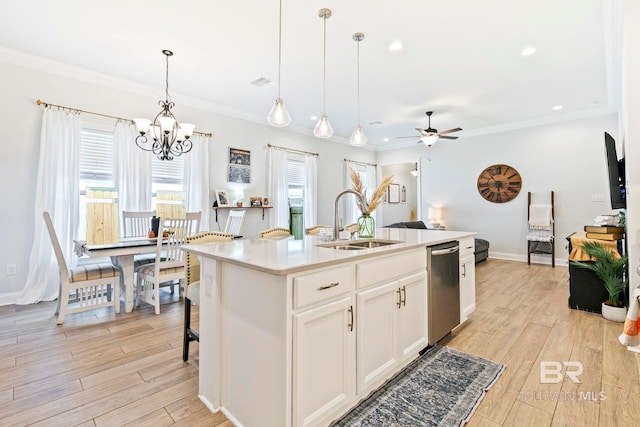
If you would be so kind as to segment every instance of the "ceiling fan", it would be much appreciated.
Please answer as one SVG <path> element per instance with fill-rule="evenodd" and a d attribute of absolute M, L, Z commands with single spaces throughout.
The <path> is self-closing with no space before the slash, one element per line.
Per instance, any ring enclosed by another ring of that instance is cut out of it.
<path fill-rule="evenodd" d="M 437 129 L 431 128 L 430 119 L 433 112 L 429 110 L 426 114 L 429 120 L 428 128 L 424 129 L 416 128 L 419 133 L 420 142 L 421 142 L 428 146 L 432 146 L 439 138 L 446 139 L 457 139 L 457 136 L 448 136 L 448 134 L 455 132 L 461 131 L 463 128 L 457 128 L 449 129 L 444 131 L 438 132 Z M 396 137 L 399 138 L 415 138 L 415 136 L 407 136 L 405 137 Z"/>

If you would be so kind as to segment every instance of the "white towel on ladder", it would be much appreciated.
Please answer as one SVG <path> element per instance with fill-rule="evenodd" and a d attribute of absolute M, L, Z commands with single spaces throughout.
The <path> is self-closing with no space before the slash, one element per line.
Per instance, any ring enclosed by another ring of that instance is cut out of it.
<path fill-rule="evenodd" d="M 531 204 L 529 207 L 529 223 L 530 229 L 535 230 L 551 230 L 551 224 L 553 220 L 551 216 L 552 210 L 552 205 L 547 205 Z"/>

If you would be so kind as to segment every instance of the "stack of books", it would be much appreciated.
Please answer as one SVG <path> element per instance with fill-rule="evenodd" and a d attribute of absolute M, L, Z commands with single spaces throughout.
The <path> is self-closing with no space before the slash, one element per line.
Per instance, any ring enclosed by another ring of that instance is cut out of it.
<path fill-rule="evenodd" d="M 624 227 L 618 226 L 588 226 L 583 226 L 586 233 L 586 237 L 592 239 L 612 241 L 619 240 L 623 238 L 624 231 Z"/>

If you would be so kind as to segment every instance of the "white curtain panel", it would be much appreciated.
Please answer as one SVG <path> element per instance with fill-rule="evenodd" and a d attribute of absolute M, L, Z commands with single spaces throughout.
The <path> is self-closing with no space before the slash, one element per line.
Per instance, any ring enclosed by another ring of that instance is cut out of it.
<path fill-rule="evenodd" d="M 29 262 L 29 270 L 25 286 L 21 295 L 16 299 L 16 304 L 28 304 L 57 299 L 59 289 L 59 269 L 53 252 L 53 248 L 41 214 L 47 210 L 51 215 L 56 233 L 66 260 L 71 268 L 77 260 L 74 250 L 73 240 L 77 238 L 77 231 L 79 220 L 79 180 L 80 118 L 78 113 L 49 108 L 44 108 L 42 121 L 39 158 L 35 199 L 34 236 Z"/>
<path fill-rule="evenodd" d="M 304 227 L 310 227 L 317 224 L 317 155 L 307 154 L 304 160 L 305 164 L 306 176 L 305 195 L 304 199 L 303 214 Z"/>
<path fill-rule="evenodd" d="M 135 143 L 135 139 L 139 134 L 133 125 L 129 123 L 118 121 L 114 131 L 114 149 L 115 185 L 118 190 L 118 205 L 120 222 L 122 218 L 121 211 L 150 211 L 152 203 L 152 153 L 140 149 Z M 122 223 L 118 229 L 123 230 Z"/>
<path fill-rule="evenodd" d="M 185 171 L 184 180 L 187 196 L 187 211 L 191 212 L 196 211 L 201 211 L 200 231 L 207 231 L 210 229 L 211 197 L 209 186 L 209 151 L 210 138 L 199 134 L 195 134 L 190 138 L 193 144 L 193 149 L 188 153 L 182 155 L 185 156 Z"/>
<path fill-rule="evenodd" d="M 287 178 L 287 155 L 286 151 L 270 146 L 267 150 L 267 159 L 268 185 L 270 201 L 273 207 L 271 210 L 269 223 L 271 228 L 276 227 L 289 227 L 288 183 Z"/>
<path fill-rule="evenodd" d="M 375 191 L 377 190 L 379 182 L 381 182 L 378 175 L 379 168 L 374 165 L 366 165 L 367 182 L 369 183 L 367 193 L 367 198 L 370 199 Z M 377 208 L 371 213 L 371 217 L 375 219 L 376 228 L 382 225 L 377 223 L 380 216 Z"/>

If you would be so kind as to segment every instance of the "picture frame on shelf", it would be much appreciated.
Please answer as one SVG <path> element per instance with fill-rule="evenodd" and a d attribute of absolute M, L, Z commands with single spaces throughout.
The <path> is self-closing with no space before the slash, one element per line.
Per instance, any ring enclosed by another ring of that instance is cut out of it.
<path fill-rule="evenodd" d="M 225 207 L 229 206 L 229 197 L 227 191 L 227 190 L 220 189 L 216 189 L 215 191 L 216 197 L 216 199 L 218 207 Z"/>
<path fill-rule="evenodd" d="M 228 174 L 227 181 L 231 183 L 241 183 L 246 184 L 251 183 L 251 155 L 250 150 L 239 149 L 229 147 Z"/>
<path fill-rule="evenodd" d="M 400 185 L 398 184 L 391 183 L 388 188 L 388 203 L 392 204 L 396 203 L 394 204 L 400 203 Z"/>
<path fill-rule="evenodd" d="M 270 202 L 269 197 L 263 197 L 262 200 L 262 206 L 269 206 L 270 204 Z"/>
<path fill-rule="evenodd" d="M 250 197 L 250 206 L 253 207 L 262 207 L 263 205 L 263 201 L 262 197 Z"/>

